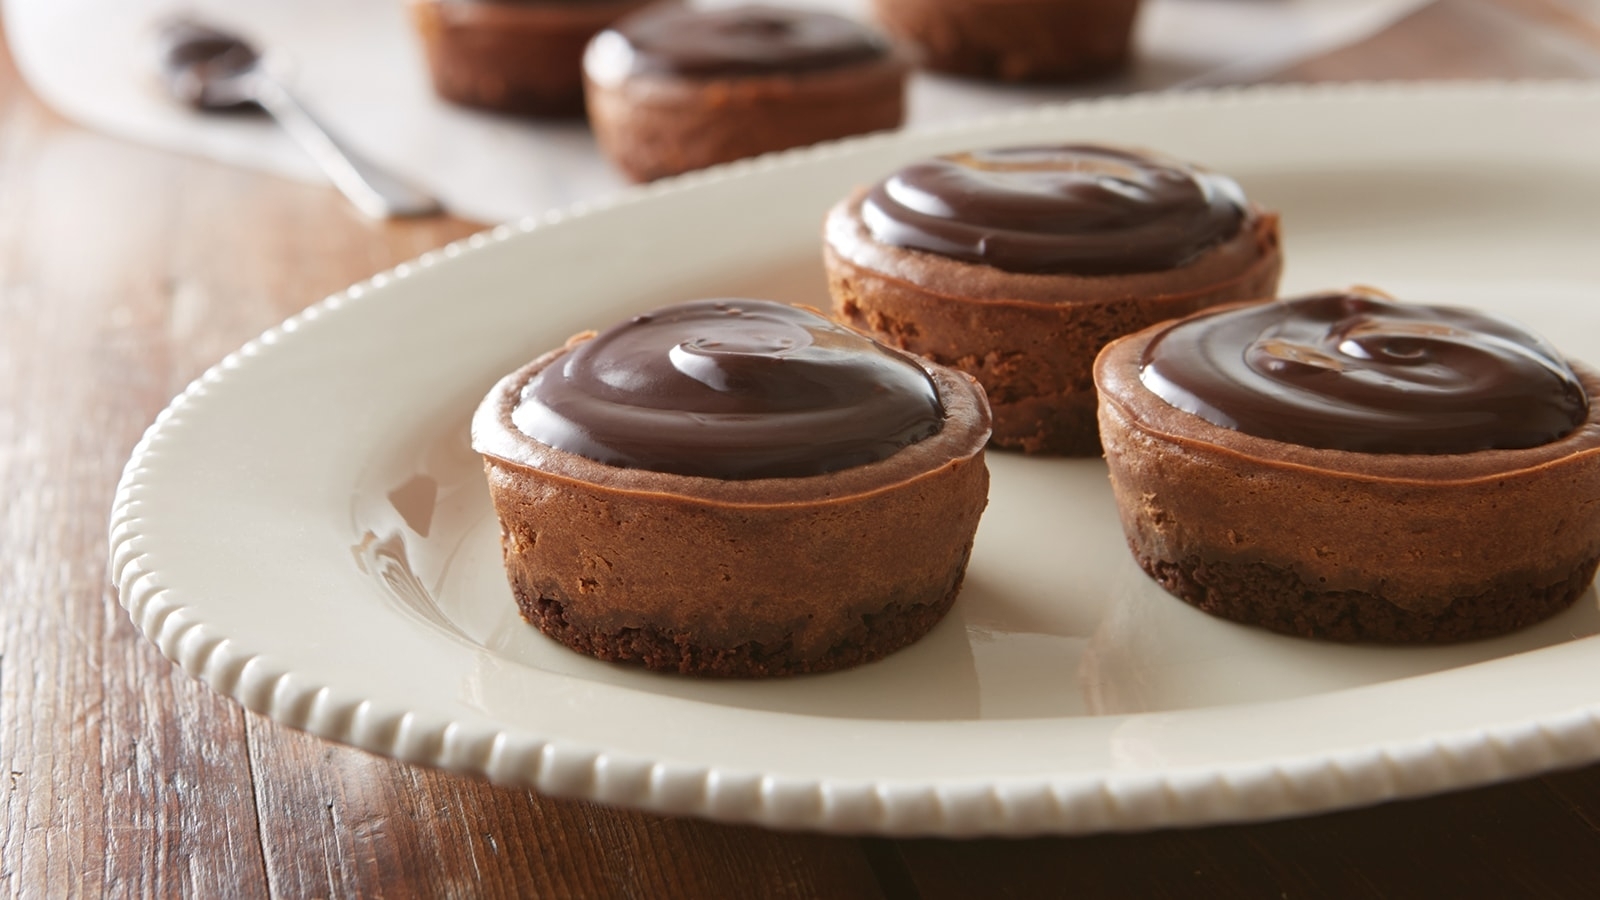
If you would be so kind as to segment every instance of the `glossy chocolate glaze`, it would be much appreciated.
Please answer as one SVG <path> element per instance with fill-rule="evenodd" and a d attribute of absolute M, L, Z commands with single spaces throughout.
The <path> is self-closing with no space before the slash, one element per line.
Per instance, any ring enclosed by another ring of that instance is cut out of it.
<path fill-rule="evenodd" d="M 1013 272 L 1106 275 L 1161 271 L 1181 266 L 1237 234 L 1246 217 L 1247 201 L 1233 180 L 1168 160 L 1113 148 L 1080 145 L 983 150 L 940 157 L 910 165 L 871 188 L 861 214 L 872 236 L 883 244 L 924 251 Z"/>
<path fill-rule="evenodd" d="M 660 74 L 699 78 L 734 77 L 816 71 L 886 58 L 889 46 L 875 32 L 849 19 L 817 11 L 755 4 L 719 9 L 701 9 L 672 5 L 658 6 L 628 17 L 597 38 L 597 45 L 611 45 L 614 52 L 593 54 L 611 61 L 602 68 L 622 70 L 593 73 L 609 81 L 632 74 Z"/>
<path fill-rule="evenodd" d="M 549 446 L 613 466 L 729 480 L 813 476 L 882 460 L 903 447 L 940 432 L 944 409 L 929 374 L 913 359 L 875 343 L 808 310 L 765 300 L 699 300 L 660 309 L 609 329 L 584 342 L 529 381 L 511 418 L 519 431 Z"/>
<path fill-rule="evenodd" d="M 1508 321 L 1468 310 L 1396 303 L 1377 293 L 1351 291 L 1232 308 L 1183 320 L 1154 338 L 1141 356 L 1140 382 L 1174 407 L 1240 433 L 1315 448 L 1391 454 L 1450 454 L 1535 447 L 1555 441 L 1585 423 L 1589 400 L 1571 368 L 1546 341 Z"/>

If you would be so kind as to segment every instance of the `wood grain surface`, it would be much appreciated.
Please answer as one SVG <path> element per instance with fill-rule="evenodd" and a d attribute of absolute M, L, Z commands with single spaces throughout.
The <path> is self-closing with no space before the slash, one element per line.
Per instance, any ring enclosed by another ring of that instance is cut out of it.
<path fill-rule="evenodd" d="M 642 814 L 511 790 L 326 743 L 247 713 L 176 670 L 132 626 L 107 583 L 106 516 L 121 467 L 144 429 L 183 385 L 249 338 L 332 291 L 482 226 L 452 219 L 378 225 L 360 219 L 335 192 L 134 146 L 68 125 L 30 96 L 7 58 L 0 58 L 0 784 L 0 888 L 7 896 L 556 897 L 1600 897 L 1600 766 L 1445 796 L 1285 822 L 1125 835 L 1027 840 L 895 840 L 783 833 Z M 1443 77 L 1600 77 L 1600 4 L 1589 0 L 1441 0 L 1368 42 L 1298 66 L 1275 80 Z"/>

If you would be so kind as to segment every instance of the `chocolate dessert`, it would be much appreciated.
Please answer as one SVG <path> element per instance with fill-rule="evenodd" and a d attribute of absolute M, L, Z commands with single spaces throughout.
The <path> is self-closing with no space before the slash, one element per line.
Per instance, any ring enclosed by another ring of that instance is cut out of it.
<path fill-rule="evenodd" d="M 873 0 L 874 16 L 891 35 L 915 45 L 920 53 L 920 62 L 928 68 L 963 75 L 1007 81 L 1066 81 L 1102 75 L 1122 68 L 1129 60 L 1132 33 L 1139 6 L 1138 0 Z"/>
<path fill-rule="evenodd" d="M 595 38 L 584 58 L 590 121 L 602 150 L 629 178 L 645 181 L 763 153 L 899 126 L 903 118 L 906 65 L 885 40 L 867 27 L 842 17 L 811 10 L 755 5 L 707 10 L 667 4 L 630 16 Z"/>
<path fill-rule="evenodd" d="M 505 567 L 522 616 L 559 642 L 597 658 L 698 675 L 765 676 L 828 671 L 875 660 L 925 635 L 951 607 L 962 580 L 989 483 L 982 452 L 991 424 L 982 391 L 970 378 L 880 346 L 805 309 L 757 300 L 708 300 L 663 308 L 601 332 L 580 336 L 501 380 L 477 410 L 472 430 L 500 520 Z"/>
<path fill-rule="evenodd" d="M 619 18 L 650 4 L 653 0 L 410 0 L 411 18 L 423 45 L 436 94 L 453 103 L 503 112 L 545 116 L 580 116 L 583 112 L 582 54 L 590 38 Z"/>
<path fill-rule="evenodd" d="M 918 162 L 840 202 L 826 218 L 825 258 L 836 317 L 891 345 L 968 372 L 984 385 L 994 412 L 996 446 L 1033 453 L 1099 456 L 1091 365 L 1101 347 L 1115 337 L 1221 302 L 1274 296 L 1281 267 L 1277 216 L 1250 203 L 1231 179 L 1154 155 L 1106 147 L 1070 145 L 976 151 Z"/>
<path fill-rule="evenodd" d="M 1290 634 L 1344 641 L 1447 642 L 1494 636 L 1537 622 L 1567 607 L 1592 583 L 1600 555 L 1600 421 L 1591 400 L 1600 389 L 1600 374 L 1563 359 L 1546 341 L 1507 321 L 1467 310 L 1396 303 L 1374 290 L 1357 290 L 1268 303 L 1230 305 L 1142 331 L 1109 345 L 1096 363 L 1102 437 L 1125 533 L 1138 564 L 1167 591 L 1212 614 Z"/>

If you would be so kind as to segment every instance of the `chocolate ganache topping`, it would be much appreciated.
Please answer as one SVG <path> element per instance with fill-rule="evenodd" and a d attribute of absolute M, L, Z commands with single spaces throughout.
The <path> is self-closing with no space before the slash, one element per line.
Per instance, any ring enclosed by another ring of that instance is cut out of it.
<path fill-rule="evenodd" d="M 1144 349 L 1140 374 L 1141 383 L 1166 402 L 1221 427 L 1264 438 L 1315 448 L 1391 454 L 1455 454 L 1491 449 L 1521 449 L 1549 443 L 1575 430 L 1587 419 L 1588 399 L 1571 369 L 1549 343 L 1506 320 L 1462 309 L 1394 303 L 1379 295 L 1349 291 L 1228 309 L 1187 319 L 1161 333 Z"/>
<path fill-rule="evenodd" d="M 730 299 L 699 301 L 663 308 L 608 329 L 552 362 L 525 385 L 511 419 L 519 431 L 549 446 L 614 466 L 730 480 L 818 475 L 884 459 L 903 447 L 940 432 L 945 413 L 932 379 L 917 362 L 809 311 L 769 301 Z"/>
<path fill-rule="evenodd" d="M 908 166 L 872 188 L 862 204 L 862 219 L 876 241 L 1021 273 L 1065 273 L 1092 276 L 1161 271 L 1183 265 L 1237 234 L 1246 218 L 1247 200 L 1233 180 L 1168 160 L 1113 148 L 1070 145 L 983 150 L 940 157 Z"/>
<path fill-rule="evenodd" d="M 667 4 L 630 16 L 597 37 L 588 58 L 589 75 L 607 83 L 632 74 L 674 75 L 695 78 L 733 77 L 815 71 L 875 60 L 887 56 L 889 46 L 869 28 L 846 18 L 816 11 L 761 5 L 749 5 L 707 10 Z"/>

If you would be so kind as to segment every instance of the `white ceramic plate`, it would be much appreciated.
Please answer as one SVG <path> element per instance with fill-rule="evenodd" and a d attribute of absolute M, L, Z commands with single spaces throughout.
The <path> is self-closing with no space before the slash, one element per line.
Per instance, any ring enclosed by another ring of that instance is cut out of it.
<path fill-rule="evenodd" d="M 635 192 L 622 200 L 472 237 L 326 300 L 234 353 L 173 401 L 134 452 L 116 497 L 111 534 L 114 579 L 136 624 L 187 672 L 277 721 L 384 754 L 619 805 L 785 827 L 928 834 L 1072 832 L 1256 819 L 1316 811 L 1476 784 L 1600 758 L 1600 611 L 1592 588 L 1570 612 L 1511 638 L 1446 648 L 1344 647 L 1300 641 L 1214 620 L 1163 594 L 1138 571 L 1123 546 L 1101 462 L 1037 460 L 992 453 L 993 493 L 960 601 L 925 641 L 881 663 L 833 675 L 772 682 L 705 682 L 609 666 L 561 650 L 519 621 L 499 567 L 496 526 L 465 427 L 475 403 L 498 376 L 569 335 L 649 306 L 701 296 L 748 294 L 825 305 L 818 247 L 820 217 L 836 197 L 912 158 L 970 146 L 1095 139 L 1152 146 L 1236 175 L 1256 199 L 1283 211 L 1291 292 L 1370 282 L 1419 301 L 1474 304 L 1508 313 L 1550 336 L 1571 355 L 1600 363 L 1600 87 L 1569 85 L 1426 85 L 1267 90 L 1146 97 L 1044 110 L 962 129 L 858 140 L 756 161 Z"/>

